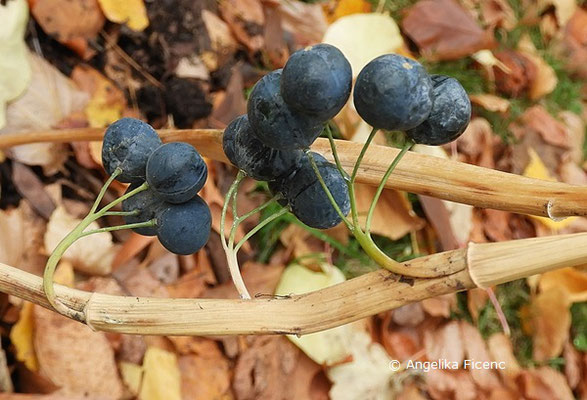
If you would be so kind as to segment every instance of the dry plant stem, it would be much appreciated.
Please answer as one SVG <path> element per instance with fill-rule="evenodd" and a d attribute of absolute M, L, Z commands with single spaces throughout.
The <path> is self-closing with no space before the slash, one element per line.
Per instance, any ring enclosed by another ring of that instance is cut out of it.
<path fill-rule="evenodd" d="M 237 219 L 235 201 L 236 203 L 236 195 L 240 182 L 244 179 L 245 175 L 242 171 L 239 170 L 238 174 L 227 192 L 222 210 L 220 223 L 221 231 L 220 237 L 223 248 L 225 252 L 231 278 L 241 299 L 250 300 L 251 297 L 247 289 L 241 274 L 237 258 L 237 253 L 234 249 L 234 240 L 237 224 L 238 226 Z M 228 244 L 225 236 L 226 216 L 229 205 L 232 199 L 233 205 L 233 222 L 230 231 Z"/>
<path fill-rule="evenodd" d="M 305 334 L 335 327 L 422 299 L 476 287 L 471 275 L 479 277 L 479 271 L 487 269 L 490 262 L 495 268 L 507 256 L 507 268 L 496 268 L 491 282 L 505 282 L 563 267 L 587 264 L 586 233 L 545 238 L 535 238 L 506 242 L 485 244 L 414 259 L 403 265 L 415 269 L 441 269 L 445 276 L 431 279 L 415 279 L 403 278 L 381 269 L 319 291 L 283 298 L 267 298 L 251 300 L 227 299 L 171 299 L 116 296 L 85 292 L 55 284 L 55 292 L 63 303 L 75 310 L 86 312 L 87 324 L 96 329 L 124 333 L 156 335 L 291 334 Z M 16 268 L 0 263 L 0 291 L 16 296 L 51 309 L 43 291 L 42 279 Z"/>
<path fill-rule="evenodd" d="M 560 218 L 571 216 L 587 216 L 587 188 L 563 183 L 533 179 L 450 160 L 442 159 L 413 152 L 409 152 L 387 181 L 385 187 L 439 198 L 484 208 L 491 208 L 518 213 Z M 44 142 L 101 141 L 105 129 L 97 128 L 80 128 L 78 129 L 54 130 L 0 135 L 0 149 L 23 144 Z M 196 146 L 202 155 L 223 162 L 228 162 L 222 150 L 222 131 L 209 129 L 194 129 L 190 130 L 158 130 L 163 142 L 184 141 Z M 357 182 L 377 186 L 389 165 L 389 160 L 393 159 L 399 150 L 372 144 L 366 152 L 356 178 Z M 335 140 L 341 164 L 346 171 L 351 171 L 362 148 L 361 144 L 340 140 Z M 328 139 L 318 138 L 311 148 L 333 161 Z M 547 207 L 551 203 L 550 216 Z"/>

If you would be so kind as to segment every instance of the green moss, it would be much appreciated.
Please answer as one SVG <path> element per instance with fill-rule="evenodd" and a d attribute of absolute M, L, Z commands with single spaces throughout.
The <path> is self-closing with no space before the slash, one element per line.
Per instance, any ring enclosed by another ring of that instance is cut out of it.
<path fill-rule="evenodd" d="M 582 82 L 573 80 L 569 75 L 564 68 L 563 62 L 558 59 L 551 54 L 547 52 L 544 56 L 545 61 L 552 67 L 556 74 L 558 81 L 556 88 L 550 94 L 545 97 L 545 103 L 546 107 L 551 114 L 555 114 L 566 109 L 580 115 L 582 110 L 581 97 Z"/>
<path fill-rule="evenodd" d="M 531 338 L 524 334 L 522 330 L 522 322 L 520 316 L 520 309 L 529 302 L 529 289 L 524 279 L 514 281 L 500 285 L 495 290 L 496 297 L 502 309 L 511 331 L 511 339 L 515 355 L 520 363 L 524 366 L 529 366 L 534 364 L 532 357 L 532 343 Z M 486 306 L 480 311 L 477 326 L 483 337 L 487 338 L 495 333 L 502 332 L 502 327 L 494 307 L 489 301 Z"/>
<path fill-rule="evenodd" d="M 587 302 L 573 304 L 571 308 L 572 323 L 572 327 L 571 331 L 573 339 L 573 343 L 576 348 L 581 351 L 587 352 Z"/>
<path fill-rule="evenodd" d="M 487 92 L 488 87 L 486 82 L 480 71 L 475 66 L 475 62 L 470 58 L 462 58 L 462 59 L 451 61 L 443 61 L 431 63 L 425 60 L 419 60 L 424 66 L 430 74 L 438 74 L 450 76 L 458 80 L 465 89 L 470 94 Z"/>

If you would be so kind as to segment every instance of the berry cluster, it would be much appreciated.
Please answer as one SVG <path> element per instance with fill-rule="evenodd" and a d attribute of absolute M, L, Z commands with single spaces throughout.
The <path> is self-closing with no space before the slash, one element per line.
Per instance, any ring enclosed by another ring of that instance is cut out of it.
<path fill-rule="evenodd" d="M 342 217 L 332 204 L 314 170 L 313 161 L 342 214 L 346 215 L 350 210 L 348 187 L 343 176 L 338 172 L 337 167 L 318 154 L 305 152 L 323 130 L 325 123 L 339 112 L 346 103 L 350 95 L 352 83 L 352 73 L 350 64 L 339 50 L 331 45 L 319 44 L 294 53 L 283 68 L 272 72 L 262 78 L 255 86 L 249 98 L 247 113 L 233 120 L 225 130 L 223 141 L 224 152 L 232 163 L 255 179 L 268 181 L 273 191 L 281 196 L 281 204 L 289 206 L 298 219 L 309 226 L 320 229 L 333 227 L 342 221 Z"/>
<path fill-rule="evenodd" d="M 137 119 L 123 118 L 110 125 L 106 131 L 103 142 L 102 159 L 104 167 L 108 173 L 115 176 L 117 180 L 131 184 L 126 192 L 128 196 L 121 203 L 126 224 L 145 225 L 133 228 L 137 233 L 148 236 L 157 236 L 161 243 L 170 251 L 177 254 L 192 254 L 205 245 L 210 234 L 211 216 L 208 205 L 197 194 L 203 186 L 207 178 L 207 166 L 195 148 L 187 143 L 178 142 L 163 144 L 156 132 L 151 126 Z"/>
<path fill-rule="evenodd" d="M 442 75 L 429 76 L 422 65 L 411 59 L 395 54 L 389 54 L 378 57 L 366 65 L 357 77 L 354 92 L 354 104 L 360 116 L 374 128 L 406 132 L 407 137 L 415 143 L 430 145 L 441 145 L 453 141 L 463 133 L 469 122 L 471 115 L 471 103 L 465 90 L 456 79 Z"/>
<path fill-rule="evenodd" d="M 307 152 L 308 148 L 320 134 L 328 120 L 334 117 L 348 101 L 352 86 L 352 73 L 350 64 L 339 50 L 331 45 L 319 44 L 296 52 L 290 58 L 283 69 L 276 70 L 263 77 L 254 87 L 249 98 L 247 113 L 233 120 L 225 130 L 223 141 L 224 152 L 230 161 L 254 179 L 268 181 L 270 190 L 281 197 L 280 204 L 287 206 L 304 223 L 315 228 L 323 229 L 336 226 L 351 209 L 347 179 L 338 171 L 337 167 L 318 154 Z M 420 63 L 399 55 L 391 54 L 376 58 L 366 65 L 357 77 L 354 92 L 354 104 L 360 116 L 376 129 L 404 131 L 411 142 L 432 145 L 449 143 L 463 133 L 470 119 L 471 105 L 468 96 L 458 81 L 450 77 L 438 75 L 429 76 Z M 335 209 L 333 199 L 340 209 Z M 323 186 L 329 189 L 331 198 Z"/>

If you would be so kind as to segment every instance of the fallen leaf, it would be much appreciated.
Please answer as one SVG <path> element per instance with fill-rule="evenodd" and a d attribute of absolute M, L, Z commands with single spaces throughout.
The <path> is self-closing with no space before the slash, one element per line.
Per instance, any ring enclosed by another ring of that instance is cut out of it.
<path fill-rule="evenodd" d="M 26 89 L 31 79 L 31 69 L 29 64 L 27 47 L 24 38 L 28 20 L 28 8 L 26 0 L 14 0 L 7 3 L 0 4 L 0 52 L 3 56 L 0 59 L 0 130 L 6 125 L 6 103 L 12 101 L 23 93 Z"/>
<path fill-rule="evenodd" d="M 416 44 L 424 56 L 430 60 L 442 60 L 457 59 L 474 53 L 482 49 L 493 47 L 495 43 L 492 32 L 483 30 L 471 15 L 456 2 L 452 0 L 423 0 L 406 10 L 406 14 L 402 21 L 402 29 Z"/>
<path fill-rule="evenodd" d="M 282 20 L 282 15 L 280 11 L 281 2 L 277 1 L 267 1 L 263 3 L 265 19 L 264 36 L 264 45 L 263 55 L 265 59 L 265 63 L 273 66 L 274 69 L 281 68 L 285 65 L 290 55 L 290 51 L 288 43 L 286 41 Z"/>
<path fill-rule="evenodd" d="M 352 361 L 328 369 L 327 374 L 333 385 L 329 393 L 331 398 L 339 400 L 370 399 L 387 399 L 392 398 L 390 380 L 395 372 L 389 366 L 391 360 L 382 346 L 378 343 L 373 342 L 368 334 L 355 328 L 351 337 L 350 347 L 352 356 Z"/>
<path fill-rule="evenodd" d="M 0 235 L 4 239 L 0 241 L 0 262 L 17 267 L 21 262 L 25 248 L 25 239 L 26 235 L 25 226 L 25 221 L 22 209 L 18 207 L 17 209 L 7 210 L 0 210 Z"/>
<path fill-rule="evenodd" d="M 329 4 L 325 2 L 324 7 L 329 23 L 332 23 L 338 19 L 350 15 L 354 14 L 369 13 L 372 8 L 371 4 L 364 0 L 341 0 L 335 2 L 334 7 L 329 8 Z"/>
<path fill-rule="evenodd" d="M 574 397 L 563 375 L 551 368 L 547 367 L 541 367 L 534 370 L 523 371 L 517 379 L 519 385 L 524 398 L 540 400 L 573 400 Z"/>
<path fill-rule="evenodd" d="M 33 335 L 34 329 L 33 310 L 34 304 L 29 302 L 24 302 L 20 312 L 20 316 L 18 321 L 12 328 L 10 332 L 10 339 L 16 350 L 16 359 L 23 362 L 28 369 L 32 371 L 38 371 L 38 363 L 34 348 Z"/>
<path fill-rule="evenodd" d="M 111 272 L 112 268 L 112 262 L 114 258 L 116 250 L 112 240 L 112 235 L 108 232 L 101 232 L 78 240 L 64 253 L 63 259 L 72 261 L 76 269 L 92 275 L 105 275 Z M 77 226 L 80 221 L 67 213 L 63 206 L 59 206 L 54 211 L 49 221 L 45 235 L 45 247 L 48 253 L 53 251 L 65 236 L 71 232 Z M 92 222 L 86 230 L 99 229 L 100 227 L 96 222 Z"/>
<path fill-rule="evenodd" d="M 143 0 L 127 0 L 123 1 L 117 0 L 97 0 L 104 14 L 109 21 L 126 25 L 131 29 L 135 31 L 142 31 L 149 26 L 149 21 L 146 8 Z"/>
<path fill-rule="evenodd" d="M 143 374 L 143 370 L 141 366 L 137 364 L 126 362 L 120 362 L 119 365 L 120 374 L 123 382 L 130 391 L 133 396 L 137 396 L 139 392 L 142 382 Z"/>
<path fill-rule="evenodd" d="M 476 361 L 477 362 L 492 362 L 491 357 L 486 344 L 477 328 L 464 321 L 461 321 L 461 329 L 464 346 L 467 359 Z M 489 390 L 500 385 L 500 383 L 495 371 L 491 369 L 479 368 L 473 368 L 469 371 L 474 382 L 480 387 L 485 390 Z"/>
<path fill-rule="evenodd" d="M 35 0 L 31 6 L 31 13 L 42 28 L 49 36 L 71 48 L 84 58 L 88 58 L 94 53 L 89 47 L 87 41 L 96 37 L 104 25 L 105 19 L 97 0 L 81 0 L 73 2 L 66 0 Z"/>
<path fill-rule="evenodd" d="M 510 31 L 516 27 L 517 21 L 516 15 L 507 0 L 486 0 L 479 3 L 480 4 L 481 14 L 486 25 L 493 27 L 501 27 L 508 31 Z"/>
<path fill-rule="evenodd" d="M 324 331 L 301 336 L 290 335 L 286 336 L 308 356 L 317 363 L 323 365 L 336 365 L 349 357 L 350 326 L 344 325 L 339 327 Z M 346 281 L 345 277 L 339 269 L 331 265 L 323 263 L 321 272 L 315 272 L 299 264 L 292 264 L 285 269 L 275 291 L 276 295 L 302 294 L 328 287 Z"/>
<path fill-rule="evenodd" d="M 390 312 L 394 323 L 401 326 L 405 326 L 414 327 L 421 323 L 426 317 L 421 303 L 410 303 L 397 308 Z"/>
<path fill-rule="evenodd" d="M 547 272 L 541 275 L 538 285 L 541 292 L 545 292 L 551 289 L 556 288 L 564 289 L 567 293 L 571 302 L 583 302 L 587 301 L 587 271 L 584 271 L 579 268 L 568 267 Z"/>
<path fill-rule="evenodd" d="M 32 207 L 42 216 L 47 219 L 49 219 L 55 208 L 55 204 L 45 190 L 44 185 L 40 178 L 28 167 L 16 161 L 12 165 L 12 181 L 18 191 L 24 198 L 28 199 Z"/>
<path fill-rule="evenodd" d="M 397 25 L 393 19 L 387 15 L 372 13 L 367 14 L 353 14 L 337 19 L 333 24 L 329 26 L 323 38 L 323 42 L 338 47 L 349 61 L 352 68 L 353 76 L 357 76 L 364 66 L 372 60 L 377 57 L 385 54 L 397 52 L 404 44 L 404 42 Z M 364 45 L 369 42 L 368 46 Z"/>
<path fill-rule="evenodd" d="M 418 217 L 412 210 L 411 204 L 403 194 L 394 190 L 387 189 L 382 192 L 374 211 L 371 226 L 371 232 L 380 235 L 396 240 L 413 231 L 419 230 L 425 225 L 425 221 Z M 361 184 L 355 186 L 356 200 L 357 209 L 359 214 L 359 221 L 362 227 L 365 227 L 366 220 L 369 209 L 377 188 L 369 185 Z"/>
<path fill-rule="evenodd" d="M 88 393 L 106 399 L 119 399 L 123 390 L 115 362 L 113 351 L 108 341 L 103 333 L 92 331 L 89 327 L 38 306 L 34 306 L 34 343 L 40 372 L 61 388 L 63 394 L 82 395 Z"/>
<path fill-rule="evenodd" d="M 561 27 L 565 26 L 570 19 L 578 8 L 576 0 L 542 0 L 538 2 L 542 7 L 544 9 L 550 5 L 554 6 L 555 10 L 555 14 L 558 22 Z"/>
<path fill-rule="evenodd" d="M 569 385 L 571 389 L 576 389 L 579 385 L 581 381 L 581 358 L 582 354 L 576 349 L 570 341 L 565 343 L 563 352 L 563 356 L 565 360 L 564 372 Z"/>
<path fill-rule="evenodd" d="M 262 4 L 259 0 L 224 0 L 219 3 L 219 9 L 223 18 L 233 31 L 235 37 L 249 49 L 253 53 L 262 49 L 264 45 L 264 39 L 262 34 L 265 21 Z"/>
<path fill-rule="evenodd" d="M 486 289 L 476 288 L 471 290 L 467 291 L 467 307 L 472 317 L 474 322 L 478 321 L 479 314 L 481 310 L 486 306 L 489 297 Z"/>
<path fill-rule="evenodd" d="M 73 82 L 42 58 L 29 53 L 29 59 L 32 72 L 32 78 L 31 83 L 23 95 L 9 104 L 6 114 L 8 124 L 0 130 L 0 134 L 33 131 L 49 130 L 60 121 L 75 111 L 83 109 L 87 102 L 88 96 L 77 88 Z M 40 165 L 44 167 L 46 173 L 53 173 L 60 168 L 67 157 L 66 149 L 63 144 L 47 143 L 36 143 L 11 148 L 10 153 L 14 159 L 28 165 Z"/>
<path fill-rule="evenodd" d="M 253 339 L 252 344 L 243 351 L 239 357 L 234 368 L 234 376 L 232 385 L 237 399 L 249 400 L 258 399 L 274 399 L 279 398 L 286 399 L 290 397 L 288 393 L 293 385 L 288 385 L 291 374 L 294 372 L 297 361 L 301 353 L 294 345 L 283 337 L 260 336 Z"/>
<path fill-rule="evenodd" d="M 552 92 L 556 88 L 558 81 L 555 71 L 538 53 L 529 35 L 524 34 L 518 43 L 518 48 L 534 65 L 536 69 L 536 74 L 533 80 L 531 80 L 528 92 L 530 99 L 535 100 L 540 98 Z"/>
<path fill-rule="evenodd" d="M 149 347 L 146 352 L 143 363 L 143 378 L 139 398 L 142 400 L 181 400 L 181 376 L 176 355 L 167 351 L 154 347 Z"/>
<path fill-rule="evenodd" d="M 461 330 L 458 321 L 452 321 L 435 330 L 426 330 L 424 334 L 424 341 L 427 358 L 430 360 L 446 360 L 449 362 L 456 362 L 460 365 L 464 359 L 464 344 Z"/>
<path fill-rule="evenodd" d="M 471 101 L 471 102 L 484 108 L 489 111 L 503 113 L 507 112 L 510 106 L 509 100 L 503 98 L 495 95 L 489 94 L 473 94 L 469 96 Z"/>
<path fill-rule="evenodd" d="M 448 399 L 461 400 L 473 400 L 479 398 L 475 384 L 470 374 L 463 370 L 451 371 L 439 369 L 431 369 L 426 375 L 426 380 L 428 392 L 433 400 L 444 400 Z"/>
<path fill-rule="evenodd" d="M 103 128 L 120 119 L 126 106 L 126 99 L 124 93 L 98 71 L 88 66 L 82 65 L 78 65 L 72 70 L 71 78 L 79 87 L 91 96 L 89 103 L 85 106 L 85 111 L 90 127 Z"/>
<path fill-rule="evenodd" d="M 530 304 L 529 315 L 530 320 L 526 321 L 531 325 L 533 340 L 533 358 L 537 361 L 546 361 L 561 354 L 563 347 L 569 336 L 569 331 L 571 322 L 571 318 L 569 309 L 570 305 L 570 300 L 566 291 L 559 287 L 552 287 L 533 298 Z"/>
<path fill-rule="evenodd" d="M 292 0 L 293 1 L 280 2 L 280 10 L 282 21 L 282 28 L 293 35 L 295 42 L 302 46 L 313 44 L 321 41 L 328 27 L 327 21 L 320 4 L 310 4 L 305 2 Z"/>
<path fill-rule="evenodd" d="M 453 294 L 448 294 L 431 298 L 425 299 L 421 302 L 423 310 L 428 314 L 434 317 L 438 317 L 449 318 L 452 310 L 456 307 L 457 303 L 456 293 L 451 293 Z"/>
<path fill-rule="evenodd" d="M 192 355 L 194 354 L 180 356 L 178 362 L 181 375 L 182 400 L 232 399 L 231 382 L 232 374 L 230 362 L 219 350 L 216 355 L 212 357 L 208 356 Z"/>
<path fill-rule="evenodd" d="M 535 82 L 538 72 L 537 67 L 533 61 L 524 54 L 511 50 L 503 50 L 495 53 L 496 58 L 508 69 L 506 70 L 498 66 L 493 67 L 493 71 L 496 85 L 498 91 L 512 97 L 520 97 L 524 94 L 527 93 L 533 82 Z"/>

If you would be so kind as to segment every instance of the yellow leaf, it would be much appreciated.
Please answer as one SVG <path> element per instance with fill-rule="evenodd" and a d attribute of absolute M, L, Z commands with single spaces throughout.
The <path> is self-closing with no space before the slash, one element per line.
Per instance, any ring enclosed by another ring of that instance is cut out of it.
<path fill-rule="evenodd" d="M 65 286 L 72 287 L 74 286 L 74 278 L 75 278 L 73 266 L 69 261 L 65 260 L 61 260 L 58 265 L 55 272 L 54 277 L 54 282 Z"/>
<path fill-rule="evenodd" d="M 16 0 L 8 2 L 4 5 L 0 3 L 0 53 L 2 56 L 0 58 L 0 129 L 6 125 L 6 103 L 16 98 L 22 94 L 30 83 L 31 77 L 31 70 L 28 59 L 28 51 L 24 39 L 29 14 L 27 0 Z"/>
<path fill-rule="evenodd" d="M 363 0 L 341 0 L 337 2 L 336 7 L 332 13 L 328 13 L 327 17 L 329 24 L 340 18 L 349 15 L 360 13 L 368 13 L 371 9 L 371 4 Z"/>
<path fill-rule="evenodd" d="M 140 392 L 139 399 L 144 400 L 181 400 L 181 378 L 177 358 L 175 354 L 156 347 L 149 347 L 144 355 L 143 368 L 144 372 L 142 386 Z"/>
<path fill-rule="evenodd" d="M 141 383 L 143 374 L 143 368 L 139 365 L 133 363 L 125 362 L 120 362 L 119 367 L 120 372 L 122 379 L 124 383 L 133 394 L 133 396 L 137 396 L 141 387 Z"/>
<path fill-rule="evenodd" d="M 306 335 L 299 337 L 292 335 L 287 335 L 289 339 L 316 363 L 323 365 L 335 365 L 346 359 L 350 354 L 349 346 L 352 333 L 349 324 L 339 327 L 316 333 Z M 299 264 L 292 264 L 285 269 L 275 292 L 278 295 L 301 294 L 325 288 L 345 281 L 345 277 L 339 269 L 329 264 L 322 264 L 323 271 L 315 272 Z"/>
<path fill-rule="evenodd" d="M 21 310 L 19 319 L 10 332 L 10 339 L 16 350 L 16 357 L 19 361 L 23 362 L 28 369 L 32 371 L 38 371 L 38 361 L 34 350 L 33 339 L 34 324 L 33 319 L 33 304 L 25 301 Z"/>
<path fill-rule="evenodd" d="M 556 179 L 551 176 L 548 170 L 534 149 L 530 148 L 528 152 L 530 160 L 523 173 L 524 176 L 531 178 L 549 181 L 556 181 Z M 563 220 L 555 220 L 547 217 L 531 216 L 530 217 L 540 222 L 549 228 L 555 231 L 565 227 L 574 221 L 578 217 L 570 217 Z"/>
<path fill-rule="evenodd" d="M 334 22 L 327 30 L 323 38 L 323 42 L 338 47 L 350 62 L 354 76 L 356 76 L 368 62 L 379 56 L 390 53 L 397 52 L 403 47 L 404 43 L 398 27 L 396 23 L 390 16 L 381 14 L 370 13 L 368 14 L 354 14 L 343 17 Z"/>
<path fill-rule="evenodd" d="M 582 271 L 576 268 L 568 267 L 544 273 L 540 276 L 539 285 L 540 290 L 543 292 L 547 291 L 553 288 L 563 288 L 568 294 L 571 302 L 582 302 L 587 301 L 587 271 Z"/>
<path fill-rule="evenodd" d="M 85 109 L 85 113 L 87 117 L 90 126 L 98 128 L 106 127 L 120 118 L 126 106 L 126 100 L 123 92 L 119 89 L 108 79 L 98 71 L 88 66 L 76 66 L 72 73 L 72 80 L 84 91 L 91 94 L 91 98 Z"/>
<path fill-rule="evenodd" d="M 149 22 L 146 9 L 143 0 L 98 0 L 99 3 L 107 19 L 116 23 L 124 23 L 131 29 L 137 31 L 142 31 L 149 26 Z"/>
<path fill-rule="evenodd" d="M 529 95 L 530 99 L 535 100 L 540 98 L 552 92 L 556 88 L 558 81 L 554 70 L 538 53 L 529 35 L 524 34 L 518 43 L 518 48 L 522 54 L 532 61 L 536 68 L 536 77 L 531 81 L 531 85 L 529 89 Z"/>

